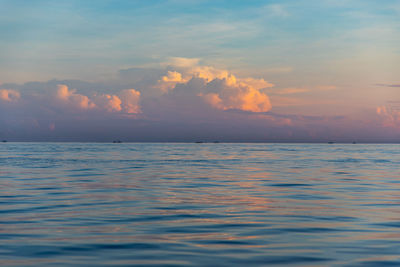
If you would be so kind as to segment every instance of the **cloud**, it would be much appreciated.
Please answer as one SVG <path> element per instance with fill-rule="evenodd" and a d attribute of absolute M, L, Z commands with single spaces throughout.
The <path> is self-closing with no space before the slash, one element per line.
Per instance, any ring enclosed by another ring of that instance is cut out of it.
<path fill-rule="evenodd" d="M 282 5 L 278 4 L 272 4 L 265 7 L 265 8 L 269 14 L 270 15 L 281 17 L 288 17 L 290 15 L 286 8 Z"/>
<path fill-rule="evenodd" d="M 175 87 L 177 83 L 181 83 L 186 81 L 188 80 L 183 79 L 182 74 L 176 71 L 168 71 L 167 75 L 161 77 L 160 81 L 159 79 L 158 82 L 157 87 L 161 89 L 164 92 L 166 92 L 171 89 Z"/>
<path fill-rule="evenodd" d="M 306 88 L 286 88 L 275 92 L 274 94 L 281 95 L 287 95 L 303 93 L 311 91 L 310 90 Z"/>
<path fill-rule="evenodd" d="M 57 85 L 58 89 L 56 93 L 56 98 L 62 102 L 68 105 L 72 108 L 85 109 L 90 109 L 95 107 L 95 105 L 87 96 L 79 94 L 76 93 L 76 90 L 69 90 L 68 86 L 64 85 Z"/>
<path fill-rule="evenodd" d="M 195 101 L 196 96 L 201 98 L 212 107 L 223 110 L 234 109 L 256 112 L 264 112 L 271 109 L 271 104 L 268 95 L 261 90 L 275 85 L 268 82 L 261 78 L 246 77 L 242 78 L 236 76 L 227 70 L 215 68 L 211 66 L 203 66 L 198 64 L 199 60 L 195 59 L 173 58 L 178 63 L 174 65 L 179 67 L 179 71 L 172 69 L 158 81 L 158 87 L 164 92 L 172 91 L 170 93 L 176 97 L 179 94 L 188 96 L 191 93 L 190 101 Z"/>
<path fill-rule="evenodd" d="M 96 106 L 109 112 L 117 112 L 122 110 L 121 105 L 122 101 L 121 100 L 118 96 L 114 95 L 104 94 L 100 94 L 102 95 L 97 95 L 94 97 L 94 101 L 96 104 Z"/>
<path fill-rule="evenodd" d="M 182 76 L 179 72 L 173 71 L 168 71 L 168 75 L 167 76 L 163 76 L 162 79 L 163 82 L 182 82 Z"/>
<path fill-rule="evenodd" d="M 186 68 L 195 66 L 199 64 L 200 59 L 196 58 L 192 58 L 176 57 L 170 57 L 169 60 L 163 65 L 170 65 L 174 67 L 182 68 Z"/>
<path fill-rule="evenodd" d="M 307 93 L 312 91 L 316 92 L 317 91 L 330 91 L 336 89 L 336 86 L 332 85 L 325 85 L 321 86 L 317 86 L 312 88 L 301 88 L 293 87 L 280 89 L 276 89 L 272 91 L 271 90 L 271 94 L 278 95 L 289 95 Z"/>
<path fill-rule="evenodd" d="M 46 82 L 31 82 L 21 85 L 3 84 L 0 93 L 0 137 L 9 140 L 47 140 L 106 141 L 118 139 L 129 141 L 194 141 L 198 140 L 245 141 L 353 141 L 355 136 L 369 140 L 398 140 L 398 134 L 400 115 L 395 102 L 370 110 L 370 114 L 358 118 L 325 116 L 302 116 L 294 106 L 301 104 L 313 108 L 316 100 L 296 94 L 307 92 L 304 88 L 273 89 L 274 84 L 262 78 L 241 76 L 226 69 L 200 65 L 198 60 L 187 60 L 180 58 L 178 62 L 179 67 L 168 65 L 162 65 L 157 69 L 132 68 L 121 72 L 118 79 L 94 83 L 75 80 L 53 80 Z M 320 92 L 317 87 L 311 87 L 312 92 Z M 155 90 L 159 94 L 148 94 Z M 273 99 L 271 104 L 269 93 Z"/>
<path fill-rule="evenodd" d="M 0 100 L 8 102 L 14 102 L 20 99 L 20 93 L 17 91 L 9 89 L 0 89 Z"/>
<path fill-rule="evenodd" d="M 133 89 L 125 89 L 127 90 L 122 90 L 119 94 L 120 97 L 122 101 L 122 110 L 125 112 L 130 114 L 141 113 L 141 109 L 139 103 L 141 94 L 140 92 Z"/>
<path fill-rule="evenodd" d="M 265 112 L 271 110 L 271 104 L 268 96 L 264 93 L 260 91 L 260 84 L 263 82 L 254 82 L 254 79 L 249 80 L 243 79 L 237 79 L 233 74 L 229 74 L 229 76 L 222 78 L 215 78 L 206 84 L 207 91 L 212 91 L 209 93 L 205 93 L 204 98 L 210 105 L 216 108 L 224 110 L 231 109 L 238 109 L 246 111 L 259 112 Z M 263 84 L 267 86 L 267 83 Z"/>
<path fill-rule="evenodd" d="M 400 130 L 400 109 L 395 105 L 387 105 L 383 106 L 380 106 L 376 108 L 376 113 L 382 118 L 382 122 L 383 126 L 388 127 L 399 128 Z"/>
<path fill-rule="evenodd" d="M 140 108 L 139 101 L 141 96 L 140 92 L 133 89 L 128 89 L 122 90 L 116 94 L 107 94 L 94 92 L 92 98 L 81 94 L 76 93 L 76 89 L 70 90 L 67 85 L 57 85 L 58 89 L 56 92 L 56 99 L 64 104 L 70 108 L 83 110 L 96 109 L 100 111 L 115 112 L 122 112 L 131 114 L 134 113 L 140 113 Z"/>
<path fill-rule="evenodd" d="M 390 87 L 400 87 L 400 84 L 376 84 L 377 86 Z"/>
<path fill-rule="evenodd" d="M 240 83 L 254 87 L 257 91 L 258 90 L 266 88 L 269 88 L 274 86 L 275 85 L 271 83 L 264 80 L 265 79 L 248 78 L 238 79 L 239 83 Z"/>

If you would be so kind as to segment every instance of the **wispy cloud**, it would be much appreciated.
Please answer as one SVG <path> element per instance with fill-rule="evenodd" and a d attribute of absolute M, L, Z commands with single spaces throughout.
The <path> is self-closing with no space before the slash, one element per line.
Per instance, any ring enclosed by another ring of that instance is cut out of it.
<path fill-rule="evenodd" d="M 281 95 L 289 95 L 296 94 L 305 93 L 310 91 L 310 89 L 304 88 L 283 88 L 285 89 L 278 90 L 274 92 L 274 94 Z"/>
<path fill-rule="evenodd" d="M 379 83 L 381 84 L 376 84 L 376 86 L 389 87 L 400 87 L 400 84 L 385 84 Z"/>

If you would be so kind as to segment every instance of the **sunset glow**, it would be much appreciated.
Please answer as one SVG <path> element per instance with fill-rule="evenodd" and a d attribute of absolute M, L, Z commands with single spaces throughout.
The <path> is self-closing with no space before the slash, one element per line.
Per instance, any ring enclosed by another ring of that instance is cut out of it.
<path fill-rule="evenodd" d="M 124 1 L 116 3 L 105 1 L 87 2 L 83 1 L 54 2 L 2 1 L 2 8 L 9 10 L 0 20 L 5 27 L 0 29 L 2 37 L 0 60 L 0 138 L 18 141 L 49 141 L 53 140 L 104 141 L 119 136 L 127 141 L 191 141 L 195 139 L 231 141 L 297 141 L 316 142 L 323 141 L 398 142 L 400 137 L 399 111 L 400 33 L 399 29 L 400 7 L 398 1 L 386 1 L 383 6 L 374 1 L 218 1 Z M 160 129 L 168 129 L 168 135 L 161 134 Z M 230 133 L 232 129 L 237 133 L 234 139 Z"/>

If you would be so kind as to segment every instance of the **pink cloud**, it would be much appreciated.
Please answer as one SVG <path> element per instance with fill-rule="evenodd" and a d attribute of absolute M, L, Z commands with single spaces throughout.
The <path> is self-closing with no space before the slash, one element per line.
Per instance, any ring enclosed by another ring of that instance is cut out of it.
<path fill-rule="evenodd" d="M 124 112 L 132 114 L 138 113 L 142 112 L 141 111 L 139 103 L 141 94 L 140 92 L 133 89 L 125 89 L 127 90 L 122 90 L 119 94 L 120 97 L 122 101 L 122 108 Z"/>
<path fill-rule="evenodd" d="M 97 107 L 101 109 L 103 109 L 109 112 L 117 112 L 122 110 L 121 105 L 122 101 L 121 100 L 118 96 L 114 95 L 104 94 L 100 94 L 102 95 L 96 95 L 94 98 L 94 103 L 95 101 Z"/>
<path fill-rule="evenodd" d="M 95 105 L 87 96 L 79 94 L 77 94 L 75 89 L 71 90 L 69 90 L 68 86 L 64 85 L 58 85 L 58 89 L 56 93 L 56 95 L 57 99 L 70 106 L 73 108 L 86 109 L 90 109 L 95 107 Z"/>
<path fill-rule="evenodd" d="M 140 108 L 139 101 L 141 96 L 140 92 L 133 89 L 129 89 L 123 90 L 116 94 L 105 94 L 93 93 L 93 96 L 91 97 L 77 93 L 75 89 L 71 90 L 65 85 L 57 85 L 58 88 L 56 92 L 56 99 L 61 102 L 68 107 L 74 109 L 87 110 L 96 108 L 96 110 L 102 111 L 113 112 L 120 112 L 122 111 L 126 113 L 140 113 Z"/>
<path fill-rule="evenodd" d="M 20 99 L 20 93 L 17 91 L 9 89 L 0 89 L 0 100 L 2 100 L 8 102 L 14 102 Z"/>
<path fill-rule="evenodd" d="M 397 109 L 390 106 L 381 106 L 376 108 L 376 113 L 382 118 L 383 122 L 383 126 L 387 127 L 400 128 L 400 110 L 397 110 Z"/>
<path fill-rule="evenodd" d="M 58 136 L 66 136 L 64 140 L 92 140 L 97 136 L 103 136 L 106 141 L 117 136 L 123 140 L 173 140 L 177 141 L 207 138 L 211 140 L 252 141 L 294 141 L 320 140 L 351 141 L 357 137 L 362 141 L 397 140 L 400 127 L 400 114 L 393 104 L 380 107 L 358 117 L 336 116 L 325 116 L 319 112 L 325 108 L 317 109 L 309 116 L 305 116 L 297 106 L 306 106 L 311 109 L 321 102 L 331 101 L 325 95 L 309 98 L 313 94 L 299 95 L 306 90 L 299 88 L 273 89 L 273 84 L 261 78 L 241 76 L 233 73 L 228 70 L 199 65 L 197 60 L 189 61 L 179 59 L 176 66 L 170 65 L 166 68 L 156 70 L 136 69 L 132 72 L 127 71 L 123 79 L 97 83 L 78 81 L 58 81 L 54 80 L 42 83 L 37 82 L 5 87 L 14 89 L 0 89 L 0 118 L 1 132 L 8 133 L 10 137 L 19 136 L 21 141 L 25 136 L 37 134 L 39 140 L 47 140 L 44 134 L 51 138 Z M 323 88 L 311 87 L 312 93 L 335 88 Z M 162 86 L 168 89 L 162 93 Z M 273 105 L 275 112 L 270 112 Z"/>

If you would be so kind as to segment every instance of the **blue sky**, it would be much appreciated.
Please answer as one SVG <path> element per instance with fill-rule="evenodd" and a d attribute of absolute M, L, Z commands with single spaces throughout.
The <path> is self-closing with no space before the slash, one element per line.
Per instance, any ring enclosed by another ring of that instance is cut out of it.
<path fill-rule="evenodd" d="M 9 77 L 0 77 L 4 81 L 29 80 L 34 77 L 43 78 L 59 78 L 63 75 L 73 78 L 95 77 L 116 69 L 161 61 L 172 56 L 200 58 L 208 63 L 223 65 L 231 69 L 243 70 L 284 68 L 285 67 L 308 68 L 312 65 L 318 67 L 334 60 L 354 56 L 361 52 L 359 48 L 374 50 L 378 57 L 388 57 L 394 54 L 398 57 L 399 25 L 399 5 L 397 1 L 364 1 L 175 1 L 20 1 L 0 1 L 0 5 L 5 12 L 0 19 L 1 49 L 1 69 L 7 72 Z M 85 71 L 88 67 L 92 70 L 90 74 Z"/>

